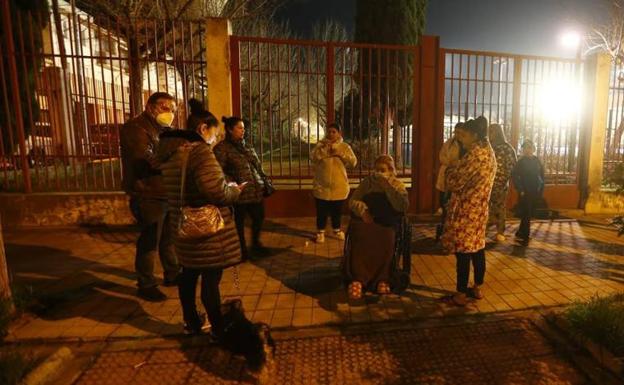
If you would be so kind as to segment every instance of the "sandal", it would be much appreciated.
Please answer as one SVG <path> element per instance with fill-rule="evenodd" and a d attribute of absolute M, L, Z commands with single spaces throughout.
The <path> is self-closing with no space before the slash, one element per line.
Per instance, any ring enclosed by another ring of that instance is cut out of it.
<path fill-rule="evenodd" d="M 384 281 L 380 281 L 377 285 L 377 293 L 383 295 L 389 294 L 391 293 L 391 289 L 388 283 Z"/>
<path fill-rule="evenodd" d="M 354 281 L 349 284 L 348 289 L 349 298 L 353 300 L 357 300 L 362 298 L 362 286 L 361 282 L 355 281 Z"/>
<path fill-rule="evenodd" d="M 465 294 L 459 293 L 455 293 L 457 294 L 442 297 L 440 300 L 444 303 L 448 305 L 459 307 L 463 307 L 467 305 L 468 301 Z"/>

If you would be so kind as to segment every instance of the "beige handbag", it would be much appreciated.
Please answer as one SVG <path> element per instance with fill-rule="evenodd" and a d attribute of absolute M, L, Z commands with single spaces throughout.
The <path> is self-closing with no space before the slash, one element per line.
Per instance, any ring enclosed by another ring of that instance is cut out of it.
<path fill-rule="evenodd" d="M 190 150 L 194 147 L 190 146 L 186 146 L 179 151 L 182 151 L 182 172 L 180 192 L 181 211 L 178 226 L 177 235 L 178 239 L 189 241 L 215 234 L 224 228 L 224 220 L 218 207 L 209 204 L 196 208 L 185 205 L 184 198 L 186 179 L 188 161 Z"/>

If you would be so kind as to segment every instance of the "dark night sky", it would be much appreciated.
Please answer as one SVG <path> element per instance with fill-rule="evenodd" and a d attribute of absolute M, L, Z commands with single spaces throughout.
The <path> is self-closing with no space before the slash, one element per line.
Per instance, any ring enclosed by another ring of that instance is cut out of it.
<path fill-rule="evenodd" d="M 426 35 L 440 35 L 442 47 L 557 56 L 562 55 L 571 56 L 575 53 L 560 46 L 559 37 L 562 32 L 573 28 L 577 30 L 583 21 L 605 20 L 608 13 L 607 0 L 429 0 Z M 307 39 L 314 23 L 330 19 L 334 19 L 343 23 L 351 32 L 353 28 L 356 0 L 289 0 L 277 14 L 278 20 L 288 20 L 292 28 L 303 37 Z"/>

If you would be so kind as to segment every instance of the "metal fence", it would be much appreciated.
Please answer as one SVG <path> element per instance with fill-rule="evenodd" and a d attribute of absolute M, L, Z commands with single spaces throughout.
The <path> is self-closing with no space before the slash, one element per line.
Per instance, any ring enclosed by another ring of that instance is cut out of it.
<path fill-rule="evenodd" d="M 509 140 L 519 152 L 523 141 L 530 139 L 536 144 L 538 156 L 544 164 L 547 182 L 551 184 L 573 184 L 577 183 L 578 149 L 582 64 L 572 59 L 525 56 L 497 53 L 445 49 L 445 138 L 449 137 L 456 123 L 481 115 L 485 116 L 492 123 L 501 123 Z"/>
<path fill-rule="evenodd" d="M 204 21 L 170 21 L 135 19 L 129 26 L 125 18 L 98 20 L 76 9 L 61 9 L 47 18 L 15 11 L 16 18 L 5 17 L 10 13 L 5 4 L 3 32 L 4 37 L 0 73 L 0 94 L 2 98 L 0 121 L 1 138 L 0 149 L 0 190 L 5 191 L 95 191 L 120 190 L 119 128 L 129 117 L 139 113 L 147 97 L 155 91 L 165 91 L 175 96 L 179 106 L 175 124 L 183 127 L 186 114 L 184 101 L 191 97 L 206 98 L 204 31 Z M 34 83 L 34 95 L 27 85 L 30 78 Z"/>
<path fill-rule="evenodd" d="M 2 12 L 3 49 L 0 64 L 0 190 L 5 191 L 39 192 L 54 191 L 108 191 L 120 189 L 119 128 L 129 117 L 139 113 L 148 95 L 156 91 L 167 91 L 178 99 L 179 109 L 174 124 L 182 128 L 186 116 L 185 103 L 190 97 L 206 100 L 204 21 L 172 21 L 137 19 L 129 25 L 122 19 L 97 19 L 74 8 L 60 9 L 46 17 L 10 11 L 4 1 Z M 349 172 L 354 183 L 371 171 L 375 157 L 385 152 L 395 157 L 400 175 L 408 181 L 419 163 L 413 164 L 414 133 L 420 133 L 418 109 L 428 101 L 418 99 L 419 75 L 425 70 L 417 47 L 239 37 L 230 38 L 234 113 L 249 120 L 248 138 L 262 158 L 265 169 L 281 184 L 301 188 L 311 183 L 312 171 L 309 155 L 330 121 L 342 124 L 346 141 L 352 146 L 359 160 L 358 168 Z M 574 60 L 443 49 L 446 71 L 435 69 L 435 77 L 445 84 L 443 127 L 447 138 L 456 122 L 480 115 L 503 125 L 516 149 L 526 139 L 534 139 L 546 169 L 549 184 L 576 184 L 578 156 L 578 107 L 581 64 Z M 613 107 L 607 149 L 607 166 L 621 157 L 621 112 Z M 619 105 L 619 84 L 612 83 L 612 105 Z M 431 151 L 435 153 L 437 144 L 432 142 Z"/>
<path fill-rule="evenodd" d="M 249 140 L 259 153 L 265 167 L 279 183 L 301 186 L 312 177 L 310 153 L 318 141 L 324 137 L 326 126 L 332 122 L 338 122 L 343 128 L 344 139 L 353 147 L 359 162 L 356 170 L 350 170 L 350 176 L 357 179 L 371 171 L 375 157 L 382 153 L 389 153 L 395 157 L 399 174 L 406 177 L 411 173 L 411 145 L 412 141 L 414 68 L 417 51 L 412 47 L 386 46 L 333 42 L 282 40 L 246 37 L 234 37 L 231 41 L 234 106 L 235 113 L 247 118 L 250 125 Z"/>
<path fill-rule="evenodd" d="M 607 129 L 606 133 L 603 166 L 603 175 L 607 177 L 614 171 L 616 165 L 624 160 L 624 144 L 622 140 L 624 131 L 624 65 L 620 64 L 612 64 L 609 87 L 608 115 L 607 116 Z"/>

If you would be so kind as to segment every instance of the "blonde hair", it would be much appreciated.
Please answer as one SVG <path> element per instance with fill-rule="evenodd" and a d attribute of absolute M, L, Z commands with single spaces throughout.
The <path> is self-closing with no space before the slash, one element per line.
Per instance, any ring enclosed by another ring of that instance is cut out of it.
<path fill-rule="evenodd" d="M 396 170 L 394 160 L 390 155 L 381 155 L 376 158 L 374 162 L 374 166 L 376 166 L 379 164 L 384 164 L 388 166 L 394 174 L 396 174 Z"/>

